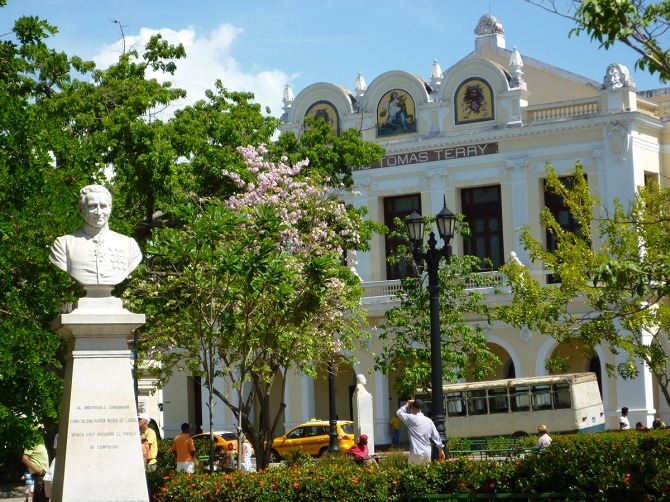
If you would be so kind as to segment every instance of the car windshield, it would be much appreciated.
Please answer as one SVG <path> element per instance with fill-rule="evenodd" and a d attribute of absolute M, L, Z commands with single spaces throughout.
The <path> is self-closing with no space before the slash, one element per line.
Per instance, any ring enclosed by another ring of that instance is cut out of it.
<path fill-rule="evenodd" d="M 340 425 L 343 432 L 343 433 L 348 434 L 354 434 L 354 428 L 353 423 L 343 423 Z"/>

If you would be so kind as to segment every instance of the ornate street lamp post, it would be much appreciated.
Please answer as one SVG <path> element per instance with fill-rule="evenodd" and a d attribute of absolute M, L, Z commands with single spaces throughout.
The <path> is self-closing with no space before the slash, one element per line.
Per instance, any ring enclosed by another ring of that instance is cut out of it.
<path fill-rule="evenodd" d="M 405 219 L 405 224 L 412 246 L 412 256 L 421 274 L 424 262 L 428 275 L 428 289 L 430 296 L 429 308 L 430 312 L 430 331 L 431 359 L 432 419 L 443 442 L 446 441 L 445 414 L 443 399 L 443 385 L 440 324 L 439 317 L 439 299 L 440 289 L 438 277 L 439 263 L 443 256 L 448 262 L 452 253 L 451 242 L 457 217 L 447 208 L 445 200 L 444 208 L 435 216 L 438 232 L 445 244 L 441 249 L 436 249 L 437 241 L 432 230 L 429 235 L 428 249 L 423 251 L 423 239 L 425 223 L 425 219 L 415 211 Z"/>
<path fill-rule="evenodd" d="M 333 452 L 340 452 L 338 439 L 336 410 L 335 393 L 334 370 L 334 362 L 331 355 L 328 365 L 329 404 L 329 423 L 330 427 L 329 432 L 329 446 L 328 451 Z"/>

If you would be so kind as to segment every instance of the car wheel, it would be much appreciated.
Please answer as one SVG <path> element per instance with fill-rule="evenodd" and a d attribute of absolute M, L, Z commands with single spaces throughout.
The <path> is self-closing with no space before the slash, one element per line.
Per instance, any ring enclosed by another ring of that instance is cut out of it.
<path fill-rule="evenodd" d="M 318 457 L 320 457 L 324 455 L 328 450 L 328 447 L 324 447 L 320 449 L 318 453 Z"/>
<path fill-rule="evenodd" d="M 270 455 L 270 462 L 273 463 L 277 463 L 281 461 L 281 457 L 280 456 L 276 450 L 272 449 Z"/>

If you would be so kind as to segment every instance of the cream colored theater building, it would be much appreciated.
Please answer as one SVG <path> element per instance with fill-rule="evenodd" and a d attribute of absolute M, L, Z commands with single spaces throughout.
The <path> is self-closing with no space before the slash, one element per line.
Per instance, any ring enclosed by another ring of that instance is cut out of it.
<path fill-rule="evenodd" d="M 491 279 L 503 286 L 502 293 L 487 292 L 491 305 L 509 301 L 497 269 L 514 253 L 540 280 L 549 280 L 549 274 L 533 263 L 519 242 L 519 227 L 529 226 L 537 238 L 547 240 L 537 221 L 540 210 L 547 205 L 558 215 L 567 214 L 560 202 L 544 195 L 545 162 L 549 161 L 560 174 L 568 174 L 578 160 L 584 167 L 590 187 L 610 209 L 614 199 L 631 200 L 637 187 L 650 178 L 665 184 L 670 170 L 668 112 L 670 105 L 670 89 L 638 91 L 625 68 L 615 64 L 593 70 L 597 80 L 577 75 L 507 48 L 502 24 L 487 14 L 476 25 L 473 50 L 444 72 L 435 60 L 428 79 L 396 69 L 378 76 L 367 85 L 360 74 L 352 90 L 332 83 L 314 83 L 295 95 L 287 85 L 284 94 L 283 130 L 300 134 L 306 117 L 322 117 L 338 132 L 351 128 L 362 130 L 364 139 L 382 145 L 387 152 L 381 163 L 354 171 L 356 194 L 346 202 L 369 208 L 369 217 L 385 224 L 414 210 L 430 216 L 442 210 L 444 197 L 450 210 L 466 215 L 474 235 L 467 242 L 457 236 L 453 243 L 454 254 L 474 254 L 492 259 Z M 490 349 L 504 362 L 494 378 L 546 375 L 545 362 L 557 350 L 571 357 L 571 372 L 594 371 L 599 375 L 607 428 L 617 428 L 621 406 L 629 407 L 631 424 L 641 420 L 649 426 L 657 415 L 670 423 L 670 411 L 648 371 L 632 381 L 606 377 L 605 365 L 619 362 L 606 348 L 598 347 L 595 358 L 588 359 L 539 333 L 498 323 L 485 328 Z M 374 371 L 373 353 L 381 351 L 374 336 L 367 350 L 356 354 L 359 362 L 336 376 L 337 415 L 343 420 L 352 416 L 351 397 L 358 373 L 366 374 L 368 391 L 373 395 L 376 445 L 390 444 L 389 419 L 400 404 L 390 377 Z M 140 403 L 162 423 L 166 437 L 177 435 L 179 423 L 209 424 L 206 390 L 186 376 L 177 376 L 155 396 L 140 396 Z M 382 323 L 385 311 L 395 304 L 392 294 L 399 286 L 400 271 L 389 266 L 386 259 L 395 244 L 384 236 L 375 236 L 370 253 L 358 253 L 356 266 L 365 288 L 364 302 L 371 325 Z M 282 421 L 286 429 L 313 417 L 328 419 L 328 385 L 325 376 L 315 379 L 292 373 L 285 396 L 287 407 Z M 214 408 L 215 430 L 233 430 L 234 417 L 219 401 Z"/>

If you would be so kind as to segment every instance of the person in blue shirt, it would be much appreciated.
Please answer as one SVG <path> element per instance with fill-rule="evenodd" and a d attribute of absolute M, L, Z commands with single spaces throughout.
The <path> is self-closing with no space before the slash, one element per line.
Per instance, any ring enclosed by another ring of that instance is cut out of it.
<path fill-rule="evenodd" d="M 24 491 L 25 497 L 26 502 L 28 502 L 30 498 L 32 498 L 34 490 L 34 480 L 31 475 L 27 470 L 21 478 L 25 483 L 25 487 Z"/>

